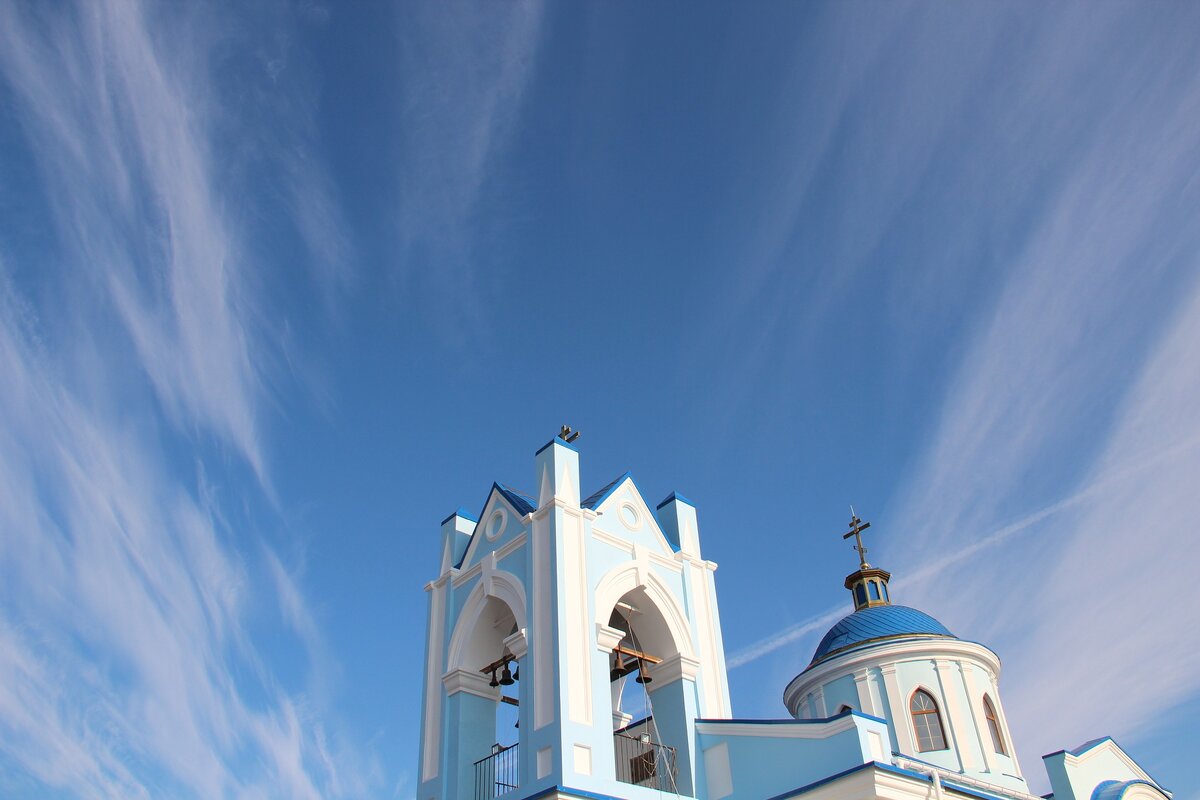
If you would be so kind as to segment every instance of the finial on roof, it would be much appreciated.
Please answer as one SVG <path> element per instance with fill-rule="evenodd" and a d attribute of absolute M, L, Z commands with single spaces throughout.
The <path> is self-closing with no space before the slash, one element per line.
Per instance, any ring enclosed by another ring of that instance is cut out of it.
<path fill-rule="evenodd" d="M 866 559 L 867 548 L 863 545 L 861 537 L 862 532 L 871 527 L 871 523 L 862 521 L 855 513 L 853 506 L 851 504 L 850 509 L 851 514 L 850 529 L 847 533 L 843 534 L 843 539 L 849 539 L 852 535 L 855 539 L 854 549 L 858 551 L 860 559 L 860 569 L 864 569 L 870 566 Z"/>
<path fill-rule="evenodd" d="M 566 425 L 562 425 L 558 437 L 567 443 L 572 443 L 580 437 L 581 433 L 578 431 L 572 431 L 572 428 Z"/>
<path fill-rule="evenodd" d="M 856 611 L 883 605 L 889 605 L 890 601 L 887 586 L 891 573 L 867 563 L 866 555 L 868 550 L 862 543 L 862 533 L 871 527 L 871 523 L 862 521 L 850 506 L 851 518 L 848 532 L 843 534 L 843 539 L 854 537 L 853 547 L 858 553 L 860 562 L 858 570 L 845 578 L 845 586 L 852 594 Z"/>

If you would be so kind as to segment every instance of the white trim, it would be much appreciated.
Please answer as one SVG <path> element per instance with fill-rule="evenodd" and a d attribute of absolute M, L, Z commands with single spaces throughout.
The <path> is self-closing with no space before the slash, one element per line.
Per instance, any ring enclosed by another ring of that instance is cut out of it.
<path fill-rule="evenodd" d="M 1000 771 L 996 758 L 999 754 L 995 752 L 989 729 L 985 737 L 983 729 L 988 728 L 986 715 L 982 700 L 989 693 L 978 691 L 974 678 L 974 669 L 970 666 L 957 661 L 965 691 L 975 717 L 978 738 L 986 769 L 990 773 Z M 1005 741 L 1006 748 L 1012 753 L 1011 743 Z M 1014 761 L 1016 755 L 1011 755 Z"/>
<path fill-rule="evenodd" d="M 534 729 L 539 730 L 554 721 L 555 714 L 553 690 L 555 682 L 553 657 L 556 637 L 552 624 L 552 603 L 554 599 L 551 582 L 550 563 L 549 519 L 545 515 L 534 518 L 531 524 L 531 547 L 533 607 L 532 641 L 534 673 L 533 687 L 534 701 Z"/>
<path fill-rule="evenodd" d="M 519 628 L 516 632 L 505 638 L 502 642 L 504 647 L 513 657 L 519 661 L 526 655 L 528 648 L 527 632 L 525 628 Z"/>
<path fill-rule="evenodd" d="M 624 631 L 601 623 L 596 623 L 596 635 L 597 649 L 605 653 L 611 653 L 624 637 L 626 635 Z"/>
<path fill-rule="evenodd" d="M 730 713 L 729 705 L 721 690 L 719 657 L 716 648 L 719 640 L 714 623 L 713 607 L 715 600 L 710 596 L 707 573 L 693 564 L 688 567 L 688 580 L 684 590 L 690 589 L 692 596 L 693 621 L 698 637 L 700 662 L 703 666 L 704 675 L 700 682 L 700 715 L 706 717 L 728 717 Z"/>
<path fill-rule="evenodd" d="M 592 750 L 589 746 L 576 743 L 573 746 L 573 764 L 574 770 L 577 774 L 590 776 L 592 773 Z"/>
<path fill-rule="evenodd" d="M 894 756 L 891 763 L 900 768 L 928 775 L 936 782 L 948 781 L 952 784 L 957 784 L 982 789 L 992 794 L 996 794 L 1015 800 L 1043 800 L 1042 798 L 1017 790 L 991 783 L 987 781 L 920 761 L 901 756 Z"/>
<path fill-rule="evenodd" d="M 1013 770 L 1017 777 L 1024 781 L 1022 770 L 1019 763 L 1015 746 L 1008 726 L 1005 712 L 999 695 L 997 679 L 994 675 L 989 674 L 990 690 L 990 695 L 999 720 Z M 1146 780 L 1151 780 L 1129 757 L 1124 756 L 1128 763 L 1140 774 L 1145 775 Z"/>
<path fill-rule="evenodd" d="M 805 722 L 774 724 L 696 722 L 696 733 L 712 736 L 748 736 L 762 738 L 813 739 L 824 739 L 857 727 L 856 719 L 852 714 L 826 722 Z"/>
<path fill-rule="evenodd" d="M 942 659 L 935 659 L 933 665 L 939 682 L 951 740 L 949 744 L 957 755 L 962 770 L 978 770 L 972 751 L 964 741 L 968 721 L 964 716 L 958 697 L 953 691 L 952 678 L 950 666 L 952 662 Z"/>
<path fill-rule="evenodd" d="M 482 559 L 465 570 L 455 569 L 450 570 L 451 585 L 456 588 L 482 572 Z M 523 531 L 503 546 L 493 551 L 497 562 L 502 561 L 526 543 L 527 533 Z"/>
<path fill-rule="evenodd" d="M 503 534 L 506 528 L 509 515 L 500 509 L 495 509 L 488 518 L 487 524 L 483 531 L 487 541 L 493 542 Z"/>
<path fill-rule="evenodd" d="M 681 654 L 677 654 L 664 660 L 663 662 L 648 669 L 649 675 L 656 681 L 666 684 L 672 683 L 680 679 L 695 680 L 701 664 L 698 659 L 690 658 Z"/>
<path fill-rule="evenodd" d="M 519 578 L 511 573 L 499 570 L 488 570 L 488 579 L 479 581 L 471 591 L 460 612 L 452 634 L 446 668 L 452 670 L 459 667 L 477 668 L 482 665 L 466 665 L 462 663 L 469 639 L 473 634 L 489 598 L 495 598 L 504 603 L 512 612 L 518 631 L 527 629 L 526 604 L 524 587 Z"/>
<path fill-rule="evenodd" d="M 889 643 L 884 643 L 864 649 L 855 649 L 834 657 L 797 676 L 789 683 L 784 692 L 784 701 L 789 710 L 793 708 L 793 701 L 809 691 L 816 685 L 824 685 L 846 674 L 852 674 L 855 668 L 901 663 L 909 661 L 942 658 L 951 659 L 960 658 L 979 665 L 991 674 L 998 673 L 1000 665 L 999 659 L 991 650 L 980 644 L 951 638 L 939 638 L 915 640 L 907 639 Z"/>
<path fill-rule="evenodd" d="M 563 534 L 560 538 L 562 545 L 561 569 L 559 585 L 564 604 L 564 617 L 559 626 L 565 628 L 565 661 L 560 680 L 566 684 L 568 715 L 572 721 L 591 726 L 592 722 L 591 654 L 589 648 L 587 578 L 587 550 L 584 540 L 583 523 L 577 512 L 565 511 L 562 518 Z"/>
<path fill-rule="evenodd" d="M 856 671 L 854 674 L 854 680 L 859 703 L 860 710 L 865 713 L 875 716 L 879 716 L 876 711 L 875 706 L 870 687 L 870 677 L 869 670 L 864 668 Z"/>
<path fill-rule="evenodd" d="M 1069 752 L 1063 752 L 1065 766 L 1076 767 L 1085 764 L 1102 752 L 1107 752 L 1116 756 L 1137 778 L 1144 780 L 1157 787 L 1157 783 L 1112 740 L 1108 739 L 1088 749 L 1084 754 L 1077 756 Z"/>
<path fill-rule="evenodd" d="M 455 667 L 442 676 L 442 682 L 446 690 L 447 696 L 462 692 L 495 701 L 499 699 L 500 693 L 498 687 L 491 687 L 489 678 L 475 670 Z"/>
<path fill-rule="evenodd" d="M 688 618 L 680 602 L 659 576 L 649 569 L 645 561 L 634 561 L 616 566 L 600 579 L 593 594 L 596 605 L 595 624 L 607 624 L 616 603 L 626 594 L 637 589 L 642 589 L 660 613 L 672 638 L 677 652 L 694 659 L 695 655 Z"/>
<path fill-rule="evenodd" d="M 421 770 L 423 783 L 438 776 L 440 757 L 442 694 L 437 685 L 441 674 L 445 631 L 444 611 L 446 588 L 444 580 L 431 585 L 430 599 L 428 651 L 426 655 L 425 718 L 422 747 L 423 755 Z"/>
<path fill-rule="evenodd" d="M 727 742 L 722 742 L 704 750 L 702 754 L 704 763 L 706 780 L 708 791 L 708 800 L 721 800 L 732 795 L 734 790 Z"/>
<path fill-rule="evenodd" d="M 916 752 L 907 697 L 900 690 L 895 664 L 888 664 L 879 668 L 884 683 L 889 711 L 888 717 L 891 722 L 891 729 L 896 737 L 898 749 L 904 752 Z"/>

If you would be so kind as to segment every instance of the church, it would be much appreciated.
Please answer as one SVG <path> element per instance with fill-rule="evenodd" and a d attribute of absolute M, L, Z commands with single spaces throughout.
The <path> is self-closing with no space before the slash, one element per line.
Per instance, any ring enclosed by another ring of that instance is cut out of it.
<path fill-rule="evenodd" d="M 1000 659 L 988 646 L 957 637 L 930 614 L 892 602 L 888 571 L 868 563 L 860 536 L 870 525 L 853 516 L 846 537 L 854 537 L 860 564 L 844 581 L 853 609 L 824 635 L 807 666 L 781 691 L 787 718 L 741 719 L 732 714 L 714 575 L 716 565 L 702 556 L 695 505 L 675 492 L 651 508 L 628 472 L 590 495 L 582 496 L 577 434 L 567 427 L 534 455 L 535 498 L 494 482 L 478 518 L 462 509 L 442 521 L 439 574 L 427 585 L 428 617 L 422 705 L 417 800 L 650 800 L 669 795 L 700 800 L 835 800 L 973 798 L 987 800 L 1039 800 L 1030 794 L 1008 726 L 1000 690 Z M 1109 737 L 1043 756 L 1054 800 L 1161 800 L 1172 797 Z"/>

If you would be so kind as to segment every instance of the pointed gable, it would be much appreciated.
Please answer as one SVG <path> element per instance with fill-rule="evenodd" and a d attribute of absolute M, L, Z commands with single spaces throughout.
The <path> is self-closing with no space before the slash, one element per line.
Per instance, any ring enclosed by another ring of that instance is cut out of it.
<path fill-rule="evenodd" d="M 658 524 L 657 517 L 646 502 L 630 472 L 625 472 L 584 500 L 580 505 L 598 513 L 600 518 L 595 525 L 606 532 L 649 547 L 664 554 L 671 555 L 678 551 L 678 547 L 666 536 Z"/>
<path fill-rule="evenodd" d="M 524 531 L 523 519 L 536 509 L 536 502 L 529 496 L 499 482 L 494 482 L 474 530 L 463 556 L 455 568 L 462 569 L 470 566 L 478 557 L 477 551 L 482 547 L 486 551 L 494 550 Z"/>

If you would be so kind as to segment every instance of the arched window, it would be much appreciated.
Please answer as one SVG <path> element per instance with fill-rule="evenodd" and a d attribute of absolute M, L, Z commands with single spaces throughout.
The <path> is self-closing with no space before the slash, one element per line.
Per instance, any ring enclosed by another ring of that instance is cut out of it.
<path fill-rule="evenodd" d="M 910 703 L 910 708 L 917 740 L 917 748 L 919 752 L 943 750 L 948 749 L 945 738 L 938 708 L 934 698 L 925 690 L 919 689 L 912 696 Z"/>
<path fill-rule="evenodd" d="M 1007 754 L 996 711 L 990 698 L 986 694 L 983 699 L 984 711 L 994 748 L 995 752 L 1003 755 Z"/>
<path fill-rule="evenodd" d="M 874 580 L 869 583 L 869 593 L 871 601 L 877 601 L 880 599 L 879 586 Z"/>
<path fill-rule="evenodd" d="M 861 582 L 855 586 L 855 596 L 857 605 L 862 606 L 867 604 L 867 600 L 865 590 L 863 584 Z"/>

